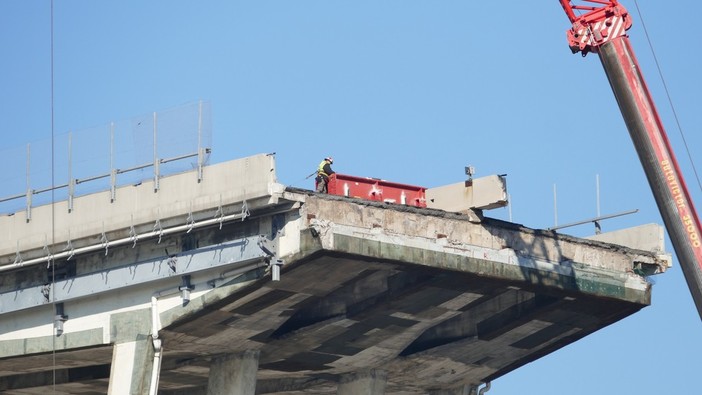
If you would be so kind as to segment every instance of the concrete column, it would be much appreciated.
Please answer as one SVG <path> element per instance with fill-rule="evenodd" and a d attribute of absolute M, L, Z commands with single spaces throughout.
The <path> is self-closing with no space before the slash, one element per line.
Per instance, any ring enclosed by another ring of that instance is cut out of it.
<path fill-rule="evenodd" d="M 478 386 L 470 385 L 471 384 L 466 384 L 455 388 L 449 389 L 435 390 L 430 392 L 429 395 L 478 395 Z"/>
<path fill-rule="evenodd" d="M 114 346 L 108 391 L 108 395 L 112 395 L 134 393 L 143 393 L 148 392 L 153 363 L 153 349 L 150 338 L 149 339 L 118 343 Z"/>
<path fill-rule="evenodd" d="M 248 350 L 239 354 L 230 354 L 213 359 L 211 363 L 208 382 L 207 395 L 255 395 L 257 376 L 259 354 L 259 350 Z"/>
<path fill-rule="evenodd" d="M 387 372 L 380 370 L 373 369 L 366 372 L 361 372 L 344 375 L 342 376 L 337 389 L 337 395 L 383 395 L 385 391 L 385 387 L 387 378 Z"/>

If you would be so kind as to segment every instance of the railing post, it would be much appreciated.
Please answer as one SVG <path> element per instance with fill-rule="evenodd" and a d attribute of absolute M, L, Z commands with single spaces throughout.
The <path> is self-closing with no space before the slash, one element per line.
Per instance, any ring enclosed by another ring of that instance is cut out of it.
<path fill-rule="evenodd" d="M 114 166 L 114 122 L 111 122 L 110 129 L 110 193 L 111 203 L 116 200 L 116 178 L 117 172 Z"/>
<path fill-rule="evenodd" d="M 30 222 L 31 218 L 32 193 L 30 181 L 30 173 L 31 151 L 30 144 L 27 144 L 26 167 L 26 222 Z"/>
<path fill-rule="evenodd" d="M 198 109 L 198 143 L 197 152 L 198 156 L 197 173 L 197 180 L 199 184 L 202 181 L 203 175 L 204 153 L 202 148 L 202 144 L 201 140 L 202 136 L 202 101 L 200 99 Z"/>
<path fill-rule="evenodd" d="M 155 111 L 153 114 L 153 146 L 154 180 L 154 193 L 158 192 L 159 188 L 159 182 L 160 170 L 159 168 L 160 162 L 158 158 L 157 147 L 157 114 Z"/>
<path fill-rule="evenodd" d="M 69 131 L 68 136 L 68 212 L 71 213 L 73 209 L 74 189 L 75 184 L 74 180 L 72 176 L 72 132 Z"/>

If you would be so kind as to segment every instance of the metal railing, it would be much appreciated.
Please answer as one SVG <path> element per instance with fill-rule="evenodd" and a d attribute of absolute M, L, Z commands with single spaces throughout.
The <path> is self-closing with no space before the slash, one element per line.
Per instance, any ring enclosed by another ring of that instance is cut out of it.
<path fill-rule="evenodd" d="M 3 189 L 22 191 L 0 198 L 0 212 L 11 213 L 25 209 L 27 222 L 31 220 L 32 207 L 57 201 L 68 200 L 68 211 L 72 212 L 74 197 L 109 189 L 111 203 L 117 199 L 116 191 L 119 186 L 138 183 L 152 178 L 154 193 L 159 191 L 159 181 L 162 176 L 197 168 L 197 183 L 202 180 L 204 167 L 209 159 L 211 139 L 211 120 L 209 103 L 200 101 L 160 112 L 133 118 L 127 121 L 111 122 L 107 128 L 103 126 L 65 134 L 54 140 L 54 147 L 49 140 L 34 143 L 34 147 L 39 146 L 38 153 L 33 156 L 32 144 L 26 145 L 24 183 L 22 189 L 19 172 L 6 170 L 16 168 L 20 158 L 19 150 L 10 150 L 0 154 L 0 183 Z M 58 140 L 66 141 L 65 148 L 61 149 Z M 152 168 L 151 174 L 144 174 L 147 168 Z M 16 202 L 21 199 L 25 200 L 21 207 Z M 148 160 L 143 153 L 150 150 Z M 56 179 L 63 180 L 58 184 L 54 183 Z"/>

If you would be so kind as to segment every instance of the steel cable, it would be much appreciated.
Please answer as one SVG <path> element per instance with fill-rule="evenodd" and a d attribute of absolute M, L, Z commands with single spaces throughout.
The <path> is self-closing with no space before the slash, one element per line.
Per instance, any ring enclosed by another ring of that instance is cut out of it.
<path fill-rule="evenodd" d="M 670 94 L 653 46 L 640 9 L 637 0 L 634 1 L 639 18 L 656 66 L 665 92 L 674 118 L 683 143 L 700 191 L 702 191 L 702 185 L 686 139 L 674 105 Z"/>
<path fill-rule="evenodd" d="M 54 108 L 54 1 L 50 0 L 50 102 L 51 146 L 51 184 L 52 188 L 51 195 L 51 246 L 53 246 L 55 241 L 55 146 Z M 56 337 L 54 332 L 56 329 L 56 299 L 54 290 L 55 288 L 55 262 L 51 258 L 48 263 L 51 265 L 51 276 L 52 310 L 51 321 L 53 322 L 52 329 L 52 390 L 55 395 L 56 392 Z M 49 257 L 51 255 L 49 250 Z"/>

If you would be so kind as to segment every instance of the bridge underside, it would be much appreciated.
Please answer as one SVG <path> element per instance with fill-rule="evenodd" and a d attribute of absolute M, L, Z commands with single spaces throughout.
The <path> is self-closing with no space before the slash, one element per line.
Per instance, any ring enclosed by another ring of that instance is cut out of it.
<path fill-rule="evenodd" d="M 260 350 L 257 393 L 296 392 L 335 393 L 340 374 L 377 368 L 388 372 L 386 393 L 421 393 L 491 380 L 549 353 L 639 310 L 640 304 L 544 290 L 510 281 L 501 281 L 467 273 L 459 273 L 422 266 L 346 254 L 320 252 L 286 269 L 277 283 L 264 278 L 162 330 L 164 355 L 158 393 L 167 394 L 189 389 L 193 393 L 206 393 L 211 359 L 220 355 L 254 349 Z M 0 370 L 24 376 L 27 387 L 12 393 L 42 394 L 52 390 L 52 360 L 56 358 L 57 393 L 86 394 L 107 393 L 112 357 L 112 346 L 103 346 L 78 350 L 0 360 Z"/>
<path fill-rule="evenodd" d="M 339 375 L 372 367 L 388 371 L 387 393 L 453 388 L 463 384 L 489 381 L 639 310 L 642 305 L 588 297 L 573 298 L 567 293 L 547 292 L 509 282 L 493 280 L 466 273 L 454 273 L 426 267 L 340 254 L 320 254 L 285 271 L 280 282 L 263 281 L 209 307 L 193 318 L 167 328 L 162 334 L 169 347 L 161 375 L 161 391 L 180 389 L 186 377 L 190 385 L 205 389 L 208 378 L 208 361 L 200 356 L 243 351 L 244 347 L 260 350 L 257 392 L 264 393 L 285 388 L 318 393 L 335 393 Z"/>

